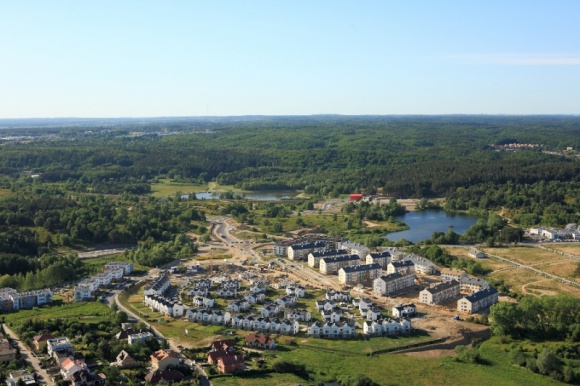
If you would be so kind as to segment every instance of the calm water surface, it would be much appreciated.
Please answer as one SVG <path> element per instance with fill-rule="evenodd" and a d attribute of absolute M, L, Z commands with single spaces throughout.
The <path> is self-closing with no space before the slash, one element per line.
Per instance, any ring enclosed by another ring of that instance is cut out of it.
<path fill-rule="evenodd" d="M 454 231 L 459 234 L 464 234 L 467 229 L 476 223 L 477 218 L 462 214 L 455 214 L 447 213 L 442 210 L 424 210 L 426 211 L 409 212 L 402 216 L 395 217 L 396 220 L 403 222 L 409 226 L 408 230 L 390 233 L 386 237 L 392 241 L 397 241 L 403 238 L 414 243 L 430 238 L 434 232 L 446 232 L 452 225 Z"/>

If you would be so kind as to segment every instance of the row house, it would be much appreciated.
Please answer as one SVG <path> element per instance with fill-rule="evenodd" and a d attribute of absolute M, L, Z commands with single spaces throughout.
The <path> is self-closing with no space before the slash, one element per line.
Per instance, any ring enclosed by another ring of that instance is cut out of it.
<path fill-rule="evenodd" d="M 246 301 L 253 305 L 253 304 L 262 303 L 265 301 L 266 297 L 264 293 L 263 293 L 257 292 L 259 293 L 251 293 L 247 294 L 242 298 Z"/>
<path fill-rule="evenodd" d="M 351 241 L 349 241 L 344 240 L 339 243 L 339 249 L 345 249 L 351 254 L 355 254 L 359 256 L 364 256 L 366 257 L 369 253 L 370 255 L 370 249 L 363 245 L 359 243 L 349 242 Z"/>
<path fill-rule="evenodd" d="M 253 294 L 265 293 L 267 289 L 267 282 L 258 282 L 252 284 L 249 289 L 249 292 Z"/>
<path fill-rule="evenodd" d="M 312 323 L 308 325 L 307 330 L 307 335 L 312 337 L 323 338 L 340 339 L 351 338 L 355 336 L 355 330 L 354 326 L 348 323 L 344 322 L 321 322 L 317 321 Z"/>
<path fill-rule="evenodd" d="M 231 318 L 231 314 L 228 312 L 223 312 L 218 310 L 204 309 L 188 309 L 186 313 L 187 318 L 190 322 L 194 322 L 206 324 L 222 325 L 230 323 Z"/>
<path fill-rule="evenodd" d="M 224 298 L 236 298 L 237 296 L 237 289 L 233 288 L 219 288 L 215 293 L 217 297 Z"/>
<path fill-rule="evenodd" d="M 313 268 L 317 268 L 319 267 L 321 258 L 328 257 L 344 255 L 348 255 L 348 251 L 345 249 L 342 249 L 338 250 L 329 250 L 321 252 L 314 252 L 309 254 L 308 257 L 308 265 Z"/>
<path fill-rule="evenodd" d="M 368 321 L 368 320 L 363 323 L 363 331 L 364 335 L 381 336 L 403 334 L 410 334 L 412 327 L 410 319 L 402 318 L 392 319 L 381 319 L 373 321 Z"/>
<path fill-rule="evenodd" d="M 224 289 L 232 289 L 239 290 L 240 288 L 240 281 L 237 279 L 229 279 L 222 282 L 220 287 Z"/>
<path fill-rule="evenodd" d="M 366 257 L 366 264 L 379 264 L 382 268 L 386 269 L 389 263 L 391 262 L 392 258 L 391 253 L 388 251 L 382 251 L 384 252 L 369 253 Z"/>
<path fill-rule="evenodd" d="M 468 292 L 470 293 L 477 292 L 481 290 L 489 288 L 489 283 L 485 280 L 480 278 L 472 277 L 466 276 L 468 277 L 461 278 L 460 283 L 460 290 L 464 292 Z"/>
<path fill-rule="evenodd" d="M 162 314 L 176 318 L 181 317 L 184 315 L 185 308 L 183 304 L 175 300 L 169 299 L 162 296 L 156 295 L 145 295 L 144 303 L 152 309 L 157 311 Z"/>
<path fill-rule="evenodd" d="M 139 341 L 145 342 L 146 340 L 150 338 L 154 338 L 153 334 L 149 332 L 139 332 L 141 333 L 131 334 L 127 336 L 127 340 L 129 345 L 133 345 L 135 343 Z"/>
<path fill-rule="evenodd" d="M 381 310 L 377 307 L 371 307 L 363 310 L 359 310 L 363 318 L 368 321 L 373 321 L 379 319 L 381 316 Z"/>
<path fill-rule="evenodd" d="M 134 272 L 134 264 L 131 262 L 109 262 L 104 265 L 104 271 L 113 270 L 115 270 L 121 268 L 123 269 L 123 273 L 125 276 L 130 274 Z"/>
<path fill-rule="evenodd" d="M 145 286 L 144 291 L 144 295 L 162 295 L 166 292 L 170 285 L 170 280 L 167 272 L 163 272 L 160 276 Z"/>
<path fill-rule="evenodd" d="M 442 268 L 440 269 L 441 275 L 441 282 L 444 282 L 454 280 L 459 281 L 463 278 L 467 278 L 467 274 L 464 270 L 450 269 L 446 268 Z"/>
<path fill-rule="evenodd" d="M 387 274 L 395 273 L 396 272 L 402 274 L 406 274 L 415 273 L 415 267 L 413 261 L 409 260 L 403 260 L 399 261 L 393 261 L 387 265 Z"/>
<path fill-rule="evenodd" d="M 373 306 L 373 304 L 371 300 L 370 299 L 357 297 L 352 300 L 352 305 L 355 307 L 359 309 L 359 311 L 365 310 Z"/>
<path fill-rule="evenodd" d="M 392 308 L 392 312 L 393 316 L 398 317 L 411 317 L 415 315 L 416 313 L 416 308 L 415 304 L 411 303 L 407 304 L 400 304 L 399 306 L 395 306 Z"/>
<path fill-rule="evenodd" d="M 229 311 L 234 312 L 239 312 L 246 311 L 250 309 L 251 305 L 248 301 L 244 300 L 240 300 L 236 301 L 233 301 L 228 303 L 227 308 Z"/>
<path fill-rule="evenodd" d="M 419 302 L 427 304 L 439 304 L 445 301 L 458 297 L 460 294 L 460 283 L 454 279 L 450 281 L 441 283 L 427 288 L 421 291 L 419 295 Z"/>
<path fill-rule="evenodd" d="M 341 319 L 343 314 L 341 309 L 337 307 L 331 310 L 321 310 L 321 314 L 324 320 L 330 322 L 339 322 Z"/>
<path fill-rule="evenodd" d="M 498 302 L 499 295 L 497 290 L 492 287 L 488 287 L 472 294 L 464 297 L 457 302 L 457 310 L 461 312 L 468 313 L 474 313 L 486 308 Z"/>
<path fill-rule="evenodd" d="M 346 302 L 350 301 L 350 295 L 348 291 L 341 291 L 331 290 L 326 293 L 325 298 L 325 299 L 330 300 L 341 302 L 343 301 Z"/>
<path fill-rule="evenodd" d="M 262 317 L 270 317 L 280 313 L 283 308 L 277 303 L 274 302 L 266 305 L 260 308 L 260 312 Z"/>
<path fill-rule="evenodd" d="M 281 320 L 277 318 L 261 317 L 256 317 L 252 315 L 247 315 L 245 316 L 236 316 L 232 318 L 232 327 L 242 329 L 270 333 L 276 333 L 290 335 L 296 334 L 299 330 L 299 321 L 286 319 Z"/>
<path fill-rule="evenodd" d="M 291 320 L 295 320 L 300 321 L 307 322 L 311 320 L 311 314 L 308 310 L 304 309 L 286 309 L 284 313 L 284 318 Z"/>
<path fill-rule="evenodd" d="M 424 258 L 419 256 L 411 255 L 408 259 L 414 263 L 414 272 L 417 274 L 426 275 L 430 275 L 436 272 L 438 268 L 435 264 L 428 260 Z"/>
<path fill-rule="evenodd" d="M 382 296 L 393 294 L 391 293 L 401 292 L 411 288 L 415 285 L 415 274 L 413 273 L 404 275 L 397 272 L 389 274 L 376 278 L 373 282 L 373 292 L 378 295 L 384 295 Z"/>
<path fill-rule="evenodd" d="M 339 282 L 344 285 L 348 285 L 367 284 L 372 283 L 373 280 L 381 275 L 382 267 L 377 263 L 368 264 L 348 266 L 340 268 L 338 272 Z"/>
<path fill-rule="evenodd" d="M 204 296 L 194 296 L 192 300 L 193 303 L 196 307 L 201 308 L 205 307 L 206 308 L 210 308 L 214 307 L 216 301 L 212 298 Z"/>
<path fill-rule="evenodd" d="M 297 303 L 297 298 L 296 296 L 286 295 L 275 300 L 274 302 L 278 304 L 281 308 L 282 309 L 287 308 Z"/>
<path fill-rule="evenodd" d="M 208 294 L 208 288 L 202 287 L 194 287 L 196 288 L 189 289 L 187 293 L 189 296 L 194 297 L 199 297 L 197 296 L 206 297 Z"/>
<path fill-rule="evenodd" d="M 304 287 L 300 286 L 287 286 L 285 290 L 287 295 L 288 295 L 296 297 L 304 297 L 306 292 Z"/>
<path fill-rule="evenodd" d="M 329 257 L 322 258 L 320 261 L 320 273 L 327 275 L 338 274 L 338 270 L 343 267 L 348 266 L 356 265 L 360 264 L 360 259 L 359 255 L 352 254 L 350 255 L 345 255 Z"/>
<path fill-rule="evenodd" d="M 108 275 L 111 277 L 111 280 L 119 280 L 123 278 L 124 274 L 124 269 L 120 267 L 115 267 L 117 268 L 112 268 L 103 272 L 103 274 Z"/>
<path fill-rule="evenodd" d="M 9 296 L 12 302 L 12 306 L 14 310 L 25 309 L 30 309 L 36 306 L 41 306 L 52 302 L 53 295 L 51 289 L 44 289 L 40 290 L 18 293 L 11 293 Z"/>
<path fill-rule="evenodd" d="M 208 290 L 211 289 L 212 285 L 212 281 L 209 279 L 201 279 L 197 280 L 192 283 L 194 288 L 204 288 Z"/>
<path fill-rule="evenodd" d="M 338 306 L 337 302 L 333 300 L 321 299 L 323 300 L 316 300 L 315 303 L 316 309 L 320 311 L 324 309 L 325 310 L 330 310 Z"/>
<path fill-rule="evenodd" d="M 303 261 L 307 260 L 309 254 L 316 252 L 324 252 L 327 247 L 325 242 L 321 241 L 311 242 L 298 244 L 289 246 L 287 250 L 289 260 Z"/>

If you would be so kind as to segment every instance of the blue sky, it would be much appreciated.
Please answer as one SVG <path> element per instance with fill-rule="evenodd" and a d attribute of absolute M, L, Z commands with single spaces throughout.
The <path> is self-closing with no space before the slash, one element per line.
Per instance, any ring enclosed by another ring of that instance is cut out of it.
<path fill-rule="evenodd" d="M 324 114 L 580 114 L 580 1 L 283 1 L 279 0 L 259 1 L 26 1 L 0 0 L 0 118 L 53 117 L 87 117 Z"/>

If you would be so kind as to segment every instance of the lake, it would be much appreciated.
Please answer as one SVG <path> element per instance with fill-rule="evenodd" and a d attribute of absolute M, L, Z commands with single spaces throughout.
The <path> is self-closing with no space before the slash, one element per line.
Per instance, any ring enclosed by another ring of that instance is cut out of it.
<path fill-rule="evenodd" d="M 246 199 L 260 201 L 274 201 L 284 199 L 288 199 L 292 198 L 296 196 L 296 192 L 290 191 L 273 191 L 269 192 L 247 192 L 243 194 Z M 200 192 L 196 194 L 197 199 L 217 199 L 220 192 Z M 182 195 L 182 198 L 188 198 L 190 195 Z"/>
<path fill-rule="evenodd" d="M 408 230 L 390 233 L 386 237 L 391 241 L 397 241 L 403 238 L 414 243 L 431 238 L 433 232 L 445 232 L 452 226 L 455 233 L 464 234 L 467 229 L 476 223 L 477 218 L 463 214 L 448 213 L 442 210 L 425 210 L 419 211 L 409 212 L 402 216 L 394 217 L 398 221 L 403 222 L 409 226 Z"/>

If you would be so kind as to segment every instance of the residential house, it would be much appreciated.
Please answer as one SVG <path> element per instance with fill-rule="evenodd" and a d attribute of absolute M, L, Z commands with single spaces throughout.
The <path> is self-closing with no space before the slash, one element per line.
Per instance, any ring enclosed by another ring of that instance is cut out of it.
<path fill-rule="evenodd" d="M 123 274 L 125 275 L 129 275 L 134 272 L 134 264 L 131 262 L 109 262 L 104 265 L 104 271 L 112 270 L 116 270 L 120 268 L 123 269 Z"/>
<path fill-rule="evenodd" d="M 145 342 L 146 340 L 150 338 L 154 338 L 153 334 L 149 332 L 141 332 L 134 334 L 128 335 L 128 344 L 131 345 L 139 341 Z"/>
<path fill-rule="evenodd" d="M 337 307 L 337 302 L 333 300 L 321 299 L 323 300 L 316 300 L 315 303 L 317 310 L 331 310 L 336 307 Z"/>
<path fill-rule="evenodd" d="M 172 350 L 166 350 L 162 349 L 155 352 L 150 356 L 151 360 L 151 367 L 155 370 L 165 370 L 169 367 L 177 367 L 179 364 L 179 360 L 180 354 Z"/>
<path fill-rule="evenodd" d="M 79 359 L 75 359 L 70 356 L 60 363 L 60 373 L 64 379 L 71 379 L 75 373 L 80 372 L 78 371 L 89 369 L 84 360 Z"/>
<path fill-rule="evenodd" d="M 308 322 L 311 318 L 311 314 L 308 310 L 304 309 L 286 309 L 284 315 L 285 318 L 290 320 L 294 320 Z"/>
<path fill-rule="evenodd" d="M 305 288 L 301 286 L 290 286 L 285 288 L 287 289 L 285 290 L 287 295 L 295 297 L 304 297 L 305 295 Z"/>
<path fill-rule="evenodd" d="M 410 319 L 401 318 L 393 319 L 387 318 L 389 319 L 381 319 L 374 321 L 368 321 L 368 320 L 363 323 L 363 332 L 365 335 L 382 336 L 388 335 L 409 334 L 412 328 Z"/>
<path fill-rule="evenodd" d="M 340 302 L 343 301 L 347 302 L 350 301 L 350 295 L 348 291 L 339 291 L 331 290 L 326 293 L 325 297 L 327 300 L 331 300 Z"/>
<path fill-rule="evenodd" d="M 313 337 L 323 338 L 338 339 L 350 338 L 355 336 L 355 327 L 345 322 L 314 322 L 309 324 L 307 328 L 307 335 Z"/>
<path fill-rule="evenodd" d="M 416 313 L 416 306 L 412 303 L 408 303 L 410 304 L 400 304 L 399 306 L 395 306 L 392 308 L 392 312 L 393 316 L 398 317 L 411 317 L 415 315 Z"/>
<path fill-rule="evenodd" d="M 366 285 L 372 283 L 373 280 L 381 275 L 381 266 L 377 263 L 371 263 L 373 264 L 358 265 L 348 266 L 340 268 L 338 272 L 339 282 L 344 285 L 354 285 L 361 284 Z"/>
<path fill-rule="evenodd" d="M 53 356 L 57 352 L 65 352 L 69 355 L 74 355 L 74 349 L 70 340 L 66 337 L 58 337 L 60 338 L 49 339 L 46 341 L 47 351 L 49 356 Z"/>
<path fill-rule="evenodd" d="M 185 307 L 181 302 L 174 300 L 166 298 L 163 296 L 154 294 L 150 294 L 144 296 L 144 303 L 152 309 L 162 314 L 176 318 L 184 316 Z"/>
<path fill-rule="evenodd" d="M 369 321 L 373 321 L 379 319 L 381 316 L 381 310 L 377 307 L 371 307 L 361 312 L 361 316 L 366 320 Z"/>
<path fill-rule="evenodd" d="M 480 278 L 467 276 L 460 279 L 460 291 L 470 293 L 477 292 L 484 289 L 489 288 L 489 283 L 485 280 Z"/>
<path fill-rule="evenodd" d="M 321 310 L 321 314 L 324 319 L 325 320 L 329 322 L 339 322 L 342 316 L 342 310 L 339 308 L 335 308 L 331 310 Z"/>
<path fill-rule="evenodd" d="M 182 381 L 185 377 L 183 373 L 178 370 L 172 369 L 168 369 L 166 370 L 158 370 L 148 374 L 145 377 L 145 381 L 151 384 L 167 384 L 178 383 Z"/>
<path fill-rule="evenodd" d="M 144 296 L 151 295 L 163 295 L 170 285 L 170 280 L 167 272 L 162 272 L 159 277 L 151 282 L 145 286 L 144 291 Z"/>
<path fill-rule="evenodd" d="M 11 288 L 6 287 L 0 289 L 0 311 L 8 312 L 13 310 L 13 302 L 10 296 L 10 295 L 14 294 L 18 294 L 16 290 Z"/>
<path fill-rule="evenodd" d="M 222 287 L 215 292 L 216 296 L 222 298 L 236 298 L 237 296 L 237 289 L 233 288 L 224 288 Z"/>
<path fill-rule="evenodd" d="M 12 301 L 12 306 L 14 310 L 25 309 L 31 309 L 36 306 L 41 306 L 52 302 L 53 293 L 48 289 L 39 290 L 19 293 L 11 293 L 9 296 Z"/>
<path fill-rule="evenodd" d="M 47 345 L 47 341 L 50 339 L 55 339 L 53 338 L 55 337 L 48 333 L 43 333 L 33 337 L 33 343 L 36 351 L 39 352 L 43 352 L 45 348 Z"/>
<path fill-rule="evenodd" d="M 287 248 L 288 258 L 291 260 L 302 261 L 307 260 L 309 254 L 316 252 L 324 252 L 326 249 L 326 243 L 322 241 L 314 241 L 316 242 L 311 242 L 292 245 Z"/>
<path fill-rule="evenodd" d="M 457 302 L 457 311 L 465 313 L 474 313 L 486 308 L 498 302 L 498 291 L 492 287 L 488 287 L 472 294 L 464 297 Z"/>
<path fill-rule="evenodd" d="M 4 338 L 0 339 L 0 363 L 7 363 L 15 359 L 16 351 L 16 349 L 11 348 L 8 340 Z"/>
<path fill-rule="evenodd" d="M 485 258 L 486 254 L 481 251 L 474 248 L 469 248 L 468 253 L 469 256 L 475 258 L 479 259 L 480 258 Z"/>
<path fill-rule="evenodd" d="M 427 304 L 440 304 L 445 301 L 458 297 L 460 293 L 460 283 L 455 280 L 445 282 L 441 283 L 422 290 L 419 295 L 419 302 Z"/>
<path fill-rule="evenodd" d="M 359 255 L 350 254 L 352 255 L 344 255 L 328 257 L 321 258 L 320 263 L 320 273 L 327 275 L 338 274 L 338 270 L 343 267 L 348 266 L 356 265 L 360 264 L 360 259 Z"/>
<path fill-rule="evenodd" d="M 239 354 L 234 355 L 228 355 L 218 358 L 217 363 L 217 368 L 219 372 L 224 373 L 233 373 L 239 371 L 243 371 L 245 367 L 245 361 L 243 355 Z"/>
<path fill-rule="evenodd" d="M 414 270 L 416 274 L 427 275 L 433 274 L 437 271 L 438 267 L 430 261 L 424 258 L 419 256 L 411 255 L 408 259 L 412 261 L 414 265 Z"/>
<path fill-rule="evenodd" d="M 128 354 L 125 350 L 121 350 L 121 351 L 117 356 L 115 360 L 115 362 L 111 363 L 120 368 L 132 368 L 139 367 L 140 365 L 138 361 L 137 361 Z"/>
<path fill-rule="evenodd" d="M 23 385 L 30 386 L 37 385 L 35 378 L 35 374 L 31 373 L 27 370 L 17 370 L 9 372 L 7 379 L 6 377 L 6 382 L 7 386 L 12 386 Z"/>
<path fill-rule="evenodd" d="M 247 311 L 250 307 L 251 306 L 249 302 L 244 300 L 240 300 L 238 301 L 233 301 L 228 303 L 227 307 L 230 312 L 236 312 Z"/>
<path fill-rule="evenodd" d="M 268 317 L 273 316 L 279 313 L 283 308 L 277 303 L 271 303 L 269 304 L 264 306 L 260 308 L 260 312 L 262 317 Z"/>
<path fill-rule="evenodd" d="M 264 349 L 275 349 L 275 341 L 268 335 L 251 333 L 245 337 L 245 344 L 250 347 Z"/>
<path fill-rule="evenodd" d="M 209 297 L 203 296 L 196 296 L 192 298 L 192 300 L 193 304 L 198 307 L 203 307 L 212 308 L 215 304 L 215 303 L 214 299 Z"/>
<path fill-rule="evenodd" d="M 78 285 L 74 287 L 74 302 L 87 301 L 93 300 L 94 298 L 94 293 L 92 289 L 92 286 L 88 285 L 84 284 L 86 285 Z"/>
<path fill-rule="evenodd" d="M 359 256 L 363 256 L 365 257 L 370 253 L 370 249 L 359 243 L 349 242 L 351 241 L 344 240 L 339 243 L 339 249 L 345 249 L 351 254 L 355 254 Z"/>
<path fill-rule="evenodd" d="M 415 274 L 413 273 L 403 275 L 397 272 L 385 275 L 377 278 L 373 281 L 373 293 L 380 295 L 390 295 L 396 293 L 400 293 L 412 288 L 415 283 Z"/>
<path fill-rule="evenodd" d="M 91 386 L 104 385 L 106 380 L 106 376 L 102 373 L 96 374 L 92 373 L 89 369 L 81 369 L 80 371 L 76 372 L 68 379 L 71 383 L 72 386 Z"/>

